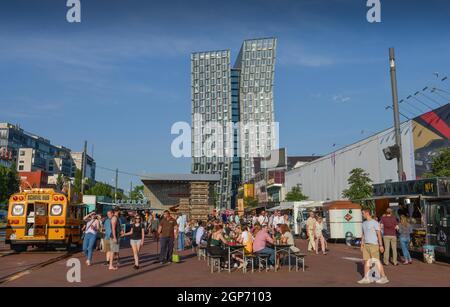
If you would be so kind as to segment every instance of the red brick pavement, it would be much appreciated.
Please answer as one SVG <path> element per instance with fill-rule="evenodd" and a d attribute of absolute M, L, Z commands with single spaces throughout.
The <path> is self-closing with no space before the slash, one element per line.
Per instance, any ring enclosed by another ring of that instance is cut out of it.
<path fill-rule="evenodd" d="M 133 262 L 130 248 L 121 249 L 121 258 L 123 263 L 118 271 L 109 271 L 103 266 L 104 254 L 96 252 L 94 258 L 95 265 L 88 267 L 84 266 L 84 259 L 80 253 L 74 256 L 82 260 L 82 272 L 81 283 L 68 283 L 66 279 L 67 266 L 65 260 L 54 263 L 8 283 L 2 286 L 169 286 L 174 287 L 193 286 L 197 287 L 214 286 L 246 286 L 250 287 L 261 286 L 357 286 L 356 281 L 361 278 L 360 272 L 362 268 L 359 261 L 361 255 L 358 249 L 351 248 L 341 244 L 329 244 L 330 251 L 328 256 L 309 254 L 306 259 L 306 272 L 289 272 L 285 266 L 278 272 L 259 272 L 243 274 L 242 272 L 224 272 L 211 274 L 204 260 L 199 261 L 190 250 L 182 253 L 183 263 L 162 265 L 153 263 L 157 256 L 156 243 L 148 241 L 142 251 L 142 266 L 140 270 L 136 271 L 132 268 Z M 412 265 L 395 267 L 391 266 L 386 268 L 387 277 L 392 281 L 387 286 L 450 286 L 450 264 L 438 264 L 428 265 L 416 259 Z M 0 258 L 0 262 L 9 261 L 1 266 L 12 266 L 24 261 L 23 255 L 14 255 Z M 305 250 L 305 242 L 298 242 L 300 247 Z"/>

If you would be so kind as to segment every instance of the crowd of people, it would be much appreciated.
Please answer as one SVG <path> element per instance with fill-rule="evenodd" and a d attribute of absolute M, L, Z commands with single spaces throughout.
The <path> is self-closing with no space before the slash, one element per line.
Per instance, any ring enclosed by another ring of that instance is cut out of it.
<path fill-rule="evenodd" d="M 159 222 L 159 217 L 155 215 L 150 214 L 150 212 L 130 214 L 126 212 L 122 211 L 117 207 L 112 210 L 107 211 L 106 216 L 103 217 L 95 212 L 88 214 L 84 219 L 86 223 L 83 230 L 83 250 L 86 256 L 86 265 L 90 266 L 92 262 L 94 250 L 100 250 L 104 252 L 106 259 L 104 263 L 111 270 L 117 270 L 120 262 L 119 253 L 121 241 L 128 241 L 133 253 L 134 263 L 134 269 L 139 269 L 139 254 L 144 242 L 146 235 L 150 235 L 154 238 L 157 238 Z"/>
<path fill-rule="evenodd" d="M 294 238 L 290 228 L 290 217 L 287 215 L 281 215 L 280 211 L 276 211 L 270 216 L 266 211 L 262 211 L 259 215 L 254 214 L 241 217 L 233 214 L 228 215 L 225 213 L 213 215 L 209 217 L 207 222 L 198 221 L 198 227 L 194 228 L 193 234 L 194 238 L 193 243 L 194 247 L 201 246 L 206 246 L 209 253 L 221 256 L 221 262 L 224 267 L 228 267 L 228 261 L 227 257 L 228 253 L 226 248 L 229 244 L 233 245 L 238 244 L 244 246 L 244 252 L 247 254 L 263 254 L 268 255 L 268 262 L 269 266 L 272 270 L 276 270 L 281 264 L 281 260 L 280 255 L 275 255 L 274 244 L 282 244 L 289 245 L 292 252 L 297 254 L 300 250 L 295 245 Z M 234 254 L 231 260 L 234 267 L 240 269 L 245 265 L 244 261 L 242 257 Z"/>
<path fill-rule="evenodd" d="M 87 215 L 85 219 L 83 250 L 86 256 L 86 265 L 91 266 L 94 250 L 102 250 L 106 256 L 105 264 L 111 270 L 117 270 L 120 262 L 119 253 L 121 241 L 127 240 L 132 250 L 134 258 L 134 268 L 139 270 L 139 254 L 146 236 L 158 241 L 159 245 L 159 256 L 158 261 L 162 264 L 171 263 L 173 259 L 174 249 L 180 251 L 206 244 L 212 252 L 223 256 L 223 265 L 228 265 L 226 257 L 226 244 L 241 244 L 245 246 L 245 253 L 263 253 L 269 255 L 269 262 L 270 268 L 275 269 L 280 265 L 280 259 L 276 259 L 275 251 L 272 247 L 274 243 L 290 245 L 291 250 L 294 254 L 300 251 L 295 245 L 294 238 L 291 231 L 292 219 L 290 215 L 276 211 L 271 214 L 262 210 L 259 215 L 255 213 L 242 216 L 232 213 L 219 212 L 213 215 L 209 215 L 207 221 L 199 221 L 189 220 L 185 214 L 170 213 L 167 209 L 162 215 L 155 214 L 148 211 L 131 214 L 116 208 L 107 212 L 105 218 L 94 212 Z M 320 224 L 314 226 L 311 234 L 318 243 L 322 234 L 319 235 Z M 232 260 L 235 267 L 241 268 L 244 264 L 242 257 L 234 255 Z M 318 250 L 316 242 L 313 247 L 314 252 Z M 325 248 L 322 244 L 322 249 L 325 254 Z"/>
<path fill-rule="evenodd" d="M 282 244 L 289 245 L 292 253 L 300 253 L 299 248 L 295 246 L 294 236 L 291 230 L 293 225 L 292 216 L 275 211 L 271 214 L 263 210 L 259 214 L 253 213 L 242 216 L 233 213 L 219 212 L 208 216 L 207 221 L 199 221 L 189 220 L 185 214 L 172 214 L 167 210 L 160 215 L 148 211 L 129 214 L 116 208 L 108 212 L 104 218 L 94 212 L 85 217 L 83 248 L 86 256 L 86 265 L 91 266 L 95 249 L 104 251 L 106 257 L 105 264 L 111 270 L 117 270 L 120 262 L 119 253 L 121 240 L 128 240 L 133 253 L 135 269 L 139 269 L 139 254 L 146 236 L 153 238 L 160 245 L 158 262 L 162 264 L 172 263 L 174 250 L 182 251 L 187 248 L 207 247 L 209 252 L 221 256 L 223 266 L 232 265 L 237 268 L 242 268 L 245 264 L 241 256 L 233 255 L 231 264 L 228 264 L 227 244 L 242 244 L 246 254 L 262 253 L 268 255 L 268 263 L 271 269 L 277 270 L 281 263 L 281 257 L 275 254 L 273 244 Z M 397 243 L 399 241 L 403 256 L 403 265 L 412 264 L 412 259 L 408 250 L 412 229 L 407 217 L 402 214 L 398 220 L 393 214 L 390 207 L 380 219 L 372 215 L 371 209 L 362 209 L 363 217 L 361 247 L 364 263 L 364 278 L 357 282 L 364 284 L 375 282 L 383 284 L 389 282 L 383 267 L 391 264 L 395 266 L 399 264 L 397 252 Z M 324 222 L 321 216 L 311 211 L 306 222 L 308 252 L 327 255 L 327 243 L 324 233 Z M 373 265 L 380 276 L 377 280 L 371 279 L 369 275 Z"/>

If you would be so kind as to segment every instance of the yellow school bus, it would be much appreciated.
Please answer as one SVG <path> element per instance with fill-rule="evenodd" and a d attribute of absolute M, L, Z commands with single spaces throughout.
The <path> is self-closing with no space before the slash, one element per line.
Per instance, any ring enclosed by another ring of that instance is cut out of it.
<path fill-rule="evenodd" d="M 79 246 L 82 242 L 82 234 L 83 218 L 86 214 L 87 207 L 82 204 L 80 195 L 77 197 L 69 196 L 60 192 L 56 192 L 52 189 L 32 189 L 26 191 L 14 194 L 9 198 L 8 217 L 5 242 L 10 245 L 11 249 L 17 252 L 26 251 L 28 246 L 40 247 L 45 249 L 51 248 L 64 247 L 70 249 L 74 244 Z"/>

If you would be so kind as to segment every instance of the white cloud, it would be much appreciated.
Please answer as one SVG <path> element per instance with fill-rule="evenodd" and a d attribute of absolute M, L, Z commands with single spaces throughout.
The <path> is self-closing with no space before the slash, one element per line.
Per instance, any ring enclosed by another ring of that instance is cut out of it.
<path fill-rule="evenodd" d="M 337 102 L 341 102 L 343 103 L 347 102 L 351 100 L 351 97 L 340 94 L 336 95 L 335 94 L 332 98 L 333 100 Z"/>

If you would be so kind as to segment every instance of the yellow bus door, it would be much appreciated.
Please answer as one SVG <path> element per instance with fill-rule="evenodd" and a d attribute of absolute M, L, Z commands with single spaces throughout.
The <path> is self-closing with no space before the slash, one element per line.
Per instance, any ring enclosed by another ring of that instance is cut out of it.
<path fill-rule="evenodd" d="M 42 203 L 36 202 L 35 205 L 35 222 L 34 235 L 37 236 L 45 236 L 47 235 L 48 223 L 48 204 L 46 203 Z"/>

